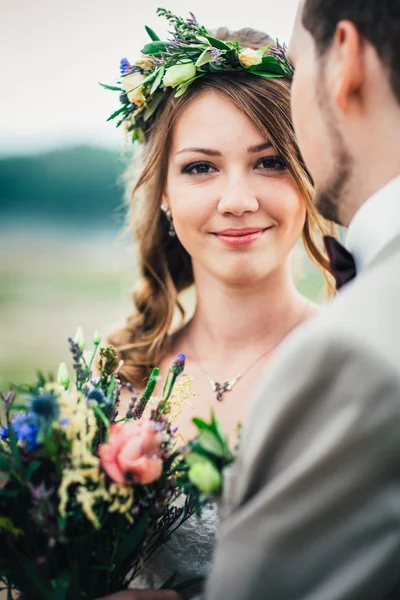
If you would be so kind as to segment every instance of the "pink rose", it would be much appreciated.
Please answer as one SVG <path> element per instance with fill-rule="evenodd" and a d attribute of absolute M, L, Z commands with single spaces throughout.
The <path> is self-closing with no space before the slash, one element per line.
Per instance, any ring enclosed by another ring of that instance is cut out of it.
<path fill-rule="evenodd" d="M 108 443 L 100 445 L 98 452 L 104 470 L 115 483 L 122 484 L 136 482 L 142 484 L 148 484 L 158 479 L 162 474 L 163 463 L 160 457 L 161 453 L 162 434 L 152 429 L 149 421 L 138 421 L 125 422 L 121 425 L 115 424 L 111 425 Z M 132 480 L 126 480 L 126 473 L 131 474 Z"/>

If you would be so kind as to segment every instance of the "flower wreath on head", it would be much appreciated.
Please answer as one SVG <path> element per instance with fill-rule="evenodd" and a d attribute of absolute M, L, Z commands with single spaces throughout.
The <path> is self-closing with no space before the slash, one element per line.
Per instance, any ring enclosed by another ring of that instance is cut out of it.
<path fill-rule="evenodd" d="M 277 42 L 256 50 L 241 47 L 238 42 L 222 41 L 211 36 L 205 27 L 199 25 L 193 14 L 185 20 L 160 7 L 156 13 L 166 18 L 173 27 L 172 38 L 164 43 L 153 30 L 146 26 L 146 30 L 152 40 L 142 50 L 142 57 L 132 65 L 127 58 L 120 59 L 120 80 L 116 86 L 101 84 L 105 88 L 120 92 L 121 107 L 110 116 L 108 120 L 117 119 L 117 127 L 122 124 L 132 137 L 132 141 L 142 142 L 151 123 L 151 118 L 162 101 L 172 88 L 176 89 L 175 98 L 184 94 L 191 83 L 207 74 L 239 70 L 263 77 L 292 79 L 294 70 L 286 55 L 286 48 Z"/>

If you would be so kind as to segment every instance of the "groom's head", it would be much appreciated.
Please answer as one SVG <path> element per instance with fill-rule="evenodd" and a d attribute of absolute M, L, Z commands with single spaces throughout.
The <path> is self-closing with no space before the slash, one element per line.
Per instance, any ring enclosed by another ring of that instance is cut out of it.
<path fill-rule="evenodd" d="M 301 0 L 288 53 L 296 68 L 292 90 L 292 112 L 301 150 L 315 182 L 317 207 L 324 216 L 346 226 L 358 208 L 369 196 L 395 176 L 400 174 L 400 0 Z"/>

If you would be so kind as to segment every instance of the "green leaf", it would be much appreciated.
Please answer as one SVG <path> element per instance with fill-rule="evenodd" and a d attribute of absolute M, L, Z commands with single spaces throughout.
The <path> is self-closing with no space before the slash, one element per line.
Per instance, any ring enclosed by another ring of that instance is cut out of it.
<path fill-rule="evenodd" d="M 8 455 L 0 454 L 0 472 L 9 473 L 11 468 L 11 456 Z"/>
<path fill-rule="evenodd" d="M 203 419 L 196 417 L 195 416 L 192 420 L 193 423 L 200 431 L 204 429 L 210 430 L 210 424 L 203 420 Z"/>
<path fill-rule="evenodd" d="M 197 68 L 198 68 L 212 61 L 214 59 L 213 58 L 210 54 L 210 48 L 206 48 L 208 49 L 204 50 L 195 63 Z"/>
<path fill-rule="evenodd" d="M 156 72 L 157 74 L 150 91 L 150 94 L 153 95 L 161 83 L 165 72 L 165 68 L 164 66 L 159 68 Z"/>
<path fill-rule="evenodd" d="M 17 497 L 19 494 L 19 490 L 15 489 L 12 489 L 10 490 L 2 488 L 1 490 L 0 488 L 0 497 L 10 498 L 15 497 Z"/>
<path fill-rule="evenodd" d="M 110 115 L 110 117 L 108 117 L 107 122 L 113 119 L 117 116 L 121 114 L 122 112 L 126 111 L 126 107 L 124 106 L 123 106 Z"/>
<path fill-rule="evenodd" d="M 21 530 L 15 526 L 9 518 L 0 516 L 0 530 L 2 530 L 10 532 L 15 535 L 18 536 L 23 534 L 22 530 Z"/>
<path fill-rule="evenodd" d="M 206 36 L 205 36 L 211 44 L 214 47 L 221 50 L 230 50 L 230 46 L 226 43 L 218 39 L 208 35 Z"/>
<path fill-rule="evenodd" d="M 199 443 L 202 448 L 215 455 L 219 457 L 224 456 L 224 450 L 223 446 L 215 435 L 215 434 L 208 430 L 202 430 L 199 436 Z"/>
<path fill-rule="evenodd" d="M 176 98 L 177 98 L 181 96 L 187 91 L 188 87 L 189 86 L 185 84 L 185 85 L 178 87 L 176 92 L 174 96 Z"/>
<path fill-rule="evenodd" d="M 283 76 L 285 75 L 285 71 L 282 65 L 275 57 L 267 56 L 268 57 L 263 57 L 262 62 L 258 64 L 248 68 L 247 70 L 255 74 L 266 73 L 275 74 Z"/>
<path fill-rule="evenodd" d="M 15 551 L 9 544 L 8 551 L 11 555 L 12 561 L 18 564 L 19 568 L 27 579 L 32 590 L 32 593 L 38 596 L 43 600 L 51 600 L 51 590 L 46 584 L 37 567 L 35 561 L 28 558 L 21 553 Z"/>
<path fill-rule="evenodd" d="M 143 116 L 144 121 L 147 121 L 154 113 L 160 104 L 164 97 L 164 95 L 161 91 L 160 93 L 155 94 L 150 105 L 145 108 Z"/>
<path fill-rule="evenodd" d="M 149 36 L 152 41 L 160 41 L 160 39 L 158 35 L 149 27 L 146 25 L 145 24 L 145 29 Z"/>
<path fill-rule="evenodd" d="M 173 585 L 174 585 L 177 578 L 177 572 L 174 572 L 172 575 L 159 589 L 163 590 L 164 589 L 173 589 Z"/>
<path fill-rule="evenodd" d="M 30 480 L 32 476 L 37 470 L 41 465 L 41 462 L 39 461 L 35 461 L 30 464 L 29 465 L 26 472 L 26 479 L 29 480 Z"/>
<path fill-rule="evenodd" d="M 107 85 L 100 82 L 97 83 L 105 89 L 113 91 L 116 91 L 120 92 L 124 90 L 120 87 Z"/>
<path fill-rule="evenodd" d="M 9 434 L 10 446 L 11 448 L 13 461 L 17 474 L 23 477 L 24 473 L 24 470 L 20 455 L 20 451 L 18 447 L 17 440 L 14 429 L 11 425 L 8 430 Z"/>
<path fill-rule="evenodd" d="M 107 396 L 110 397 L 114 389 L 115 383 L 115 375 L 113 374 L 110 379 L 110 382 L 107 389 Z"/>
<path fill-rule="evenodd" d="M 123 535 L 121 540 L 117 544 L 116 550 L 114 558 L 114 563 L 117 564 L 125 560 L 129 555 L 135 551 L 138 546 L 142 543 L 145 537 L 150 519 L 148 514 L 144 514 L 134 525 L 128 532 Z"/>
<path fill-rule="evenodd" d="M 264 77 L 269 78 L 284 78 L 285 76 L 285 74 L 284 73 L 278 74 L 272 73 L 267 71 L 265 72 L 253 70 L 250 72 L 255 75 Z"/>
<path fill-rule="evenodd" d="M 68 571 L 63 571 L 58 577 L 56 581 L 53 583 L 54 589 L 50 600 L 65 600 L 67 596 L 67 592 L 69 587 L 70 581 L 70 575 Z"/>
<path fill-rule="evenodd" d="M 144 46 L 142 50 L 141 49 L 142 54 L 144 54 L 154 56 L 159 56 L 161 52 L 165 52 L 166 50 L 166 45 L 164 42 L 158 41 L 152 41 Z"/>

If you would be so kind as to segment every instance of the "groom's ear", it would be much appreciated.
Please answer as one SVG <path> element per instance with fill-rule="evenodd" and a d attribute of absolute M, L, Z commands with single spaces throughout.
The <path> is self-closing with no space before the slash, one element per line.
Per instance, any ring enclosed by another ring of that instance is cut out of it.
<path fill-rule="evenodd" d="M 333 54 L 333 58 L 328 67 L 330 72 L 329 77 L 333 86 L 334 94 L 334 100 L 338 108 L 344 113 L 349 113 L 354 107 L 355 102 L 359 103 L 360 99 L 360 95 L 365 77 L 365 41 L 353 23 L 344 20 L 338 23 L 333 41 L 331 50 Z"/>

